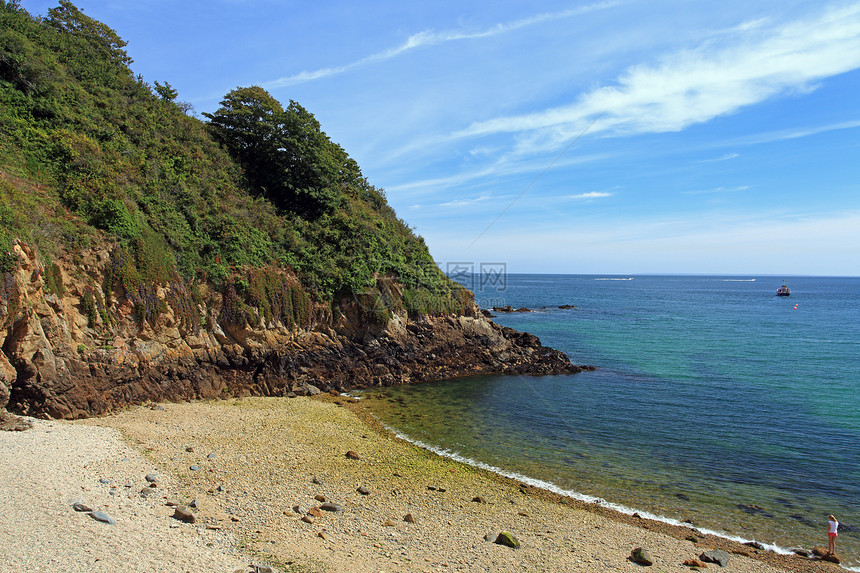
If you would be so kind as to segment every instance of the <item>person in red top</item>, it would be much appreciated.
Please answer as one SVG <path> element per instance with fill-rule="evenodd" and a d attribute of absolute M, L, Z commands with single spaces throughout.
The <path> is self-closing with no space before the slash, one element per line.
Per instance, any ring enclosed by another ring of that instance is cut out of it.
<path fill-rule="evenodd" d="M 828 543 L 829 541 L 828 552 L 830 554 L 835 554 L 835 542 L 838 535 L 838 528 L 839 524 L 835 517 L 832 514 L 828 516 L 829 521 L 828 524 Z"/>

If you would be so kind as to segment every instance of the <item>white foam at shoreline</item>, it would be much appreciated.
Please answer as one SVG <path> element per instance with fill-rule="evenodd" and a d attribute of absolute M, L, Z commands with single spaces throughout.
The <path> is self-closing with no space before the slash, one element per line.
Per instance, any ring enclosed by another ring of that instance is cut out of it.
<path fill-rule="evenodd" d="M 772 543 L 767 543 L 701 527 L 695 527 L 677 520 L 645 511 L 641 511 L 596 497 L 565 489 L 551 483 L 512 472 L 463 456 L 456 452 L 430 445 L 415 439 L 389 426 L 374 416 L 381 425 L 397 437 L 403 440 L 443 457 L 506 477 L 544 490 L 587 503 L 594 503 L 622 514 L 629 515 L 637 514 L 642 517 L 651 520 L 665 523 L 671 525 L 685 527 L 704 535 L 711 535 L 740 543 L 758 542 L 767 550 L 784 555 L 789 555 L 793 553 L 792 549 L 785 548 Z M 860 567 L 845 567 L 846 570 L 860 572 Z"/>

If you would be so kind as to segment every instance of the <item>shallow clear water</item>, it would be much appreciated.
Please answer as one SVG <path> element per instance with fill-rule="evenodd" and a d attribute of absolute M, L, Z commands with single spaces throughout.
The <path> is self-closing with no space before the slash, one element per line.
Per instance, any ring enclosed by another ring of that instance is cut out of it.
<path fill-rule="evenodd" d="M 788 548 L 826 544 L 827 513 L 834 513 L 842 524 L 837 550 L 853 568 L 860 564 L 860 278 L 790 277 L 791 297 L 776 297 L 777 278 L 646 276 L 625 280 L 601 280 L 618 277 L 513 275 L 504 291 L 476 292 L 476 298 L 538 311 L 499 315 L 496 322 L 538 335 L 544 344 L 566 351 L 575 363 L 596 365 L 599 370 L 570 376 L 529 377 L 491 376 L 396 388 L 368 394 L 368 402 L 382 421 L 413 439 L 498 468 L 547 482 L 557 487 L 695 525 Z M 559 310 L 561 304 L 576 304 L 576 309 Z"/>

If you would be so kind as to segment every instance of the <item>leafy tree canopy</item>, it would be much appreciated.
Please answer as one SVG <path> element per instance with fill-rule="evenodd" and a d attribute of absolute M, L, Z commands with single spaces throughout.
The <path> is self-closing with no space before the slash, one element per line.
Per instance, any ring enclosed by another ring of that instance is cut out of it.
<path fill-rule="evenodd" d="M 350 177 L 360 176 L 357 167 L 340 147 L 329 140 L 312 114 L 293 100 L 286 109 L 260 86 L 233 89 L 221 102 L 221 107 L 213 114 L 204 114 L 210 121 L 209 128 L 213 135 L 243 167 L 250 186 L 254 191 L 266 197 L 282 209 L 312 218 L 333 210 L 340 204 L 342 186 L 348 185 Z"/>
<path fill-rule="evenodd" d="M 127 66 L 133 62 L 125 51 L 126 42 L 119 37 L 116 32 L 104 24 L 88 17 L 69 0 L 60 0 L 60 5 L 48 11 L 47 24 L 64 33 L 56 36 L 60 41 L 62 51 L 75 50 L 74 56 L 65 60 L 72 65 L 73 72 L 81 81 L 98 82 L 111 79 L 118 72 L 131 73 Z"/>

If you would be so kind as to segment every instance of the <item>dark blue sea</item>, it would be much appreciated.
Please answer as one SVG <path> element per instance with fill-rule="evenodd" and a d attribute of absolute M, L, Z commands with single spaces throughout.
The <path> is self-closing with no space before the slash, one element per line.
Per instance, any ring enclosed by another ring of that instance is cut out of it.
<path fill-rule="evenodd" d="M 384 423 L 407 438 L 447 455 L 575 497 L 674 522 L 690 521 L 697 528 L 740 540 L 756 540 L 780 551 L 826 544 L 827 515 L 832 512 L 842 524 L 836 550 L 850 569 L 860 571 L 860 278 L 783 277 L 507 275 L 481 285 L 479 276 L 470 281 L 480 304 L 531 308 L 533 312 L 497 314 L 496 323 L 538 335 L 543 344 L 565 351 L 574 363 L 597 366 L 597 370 L 569 376 L 488 376 L 385 389 L 383 395 L 367 393 L 368 403 Z M 791 297 L 774 296 L 783 279 L 791 289 Z"/>

